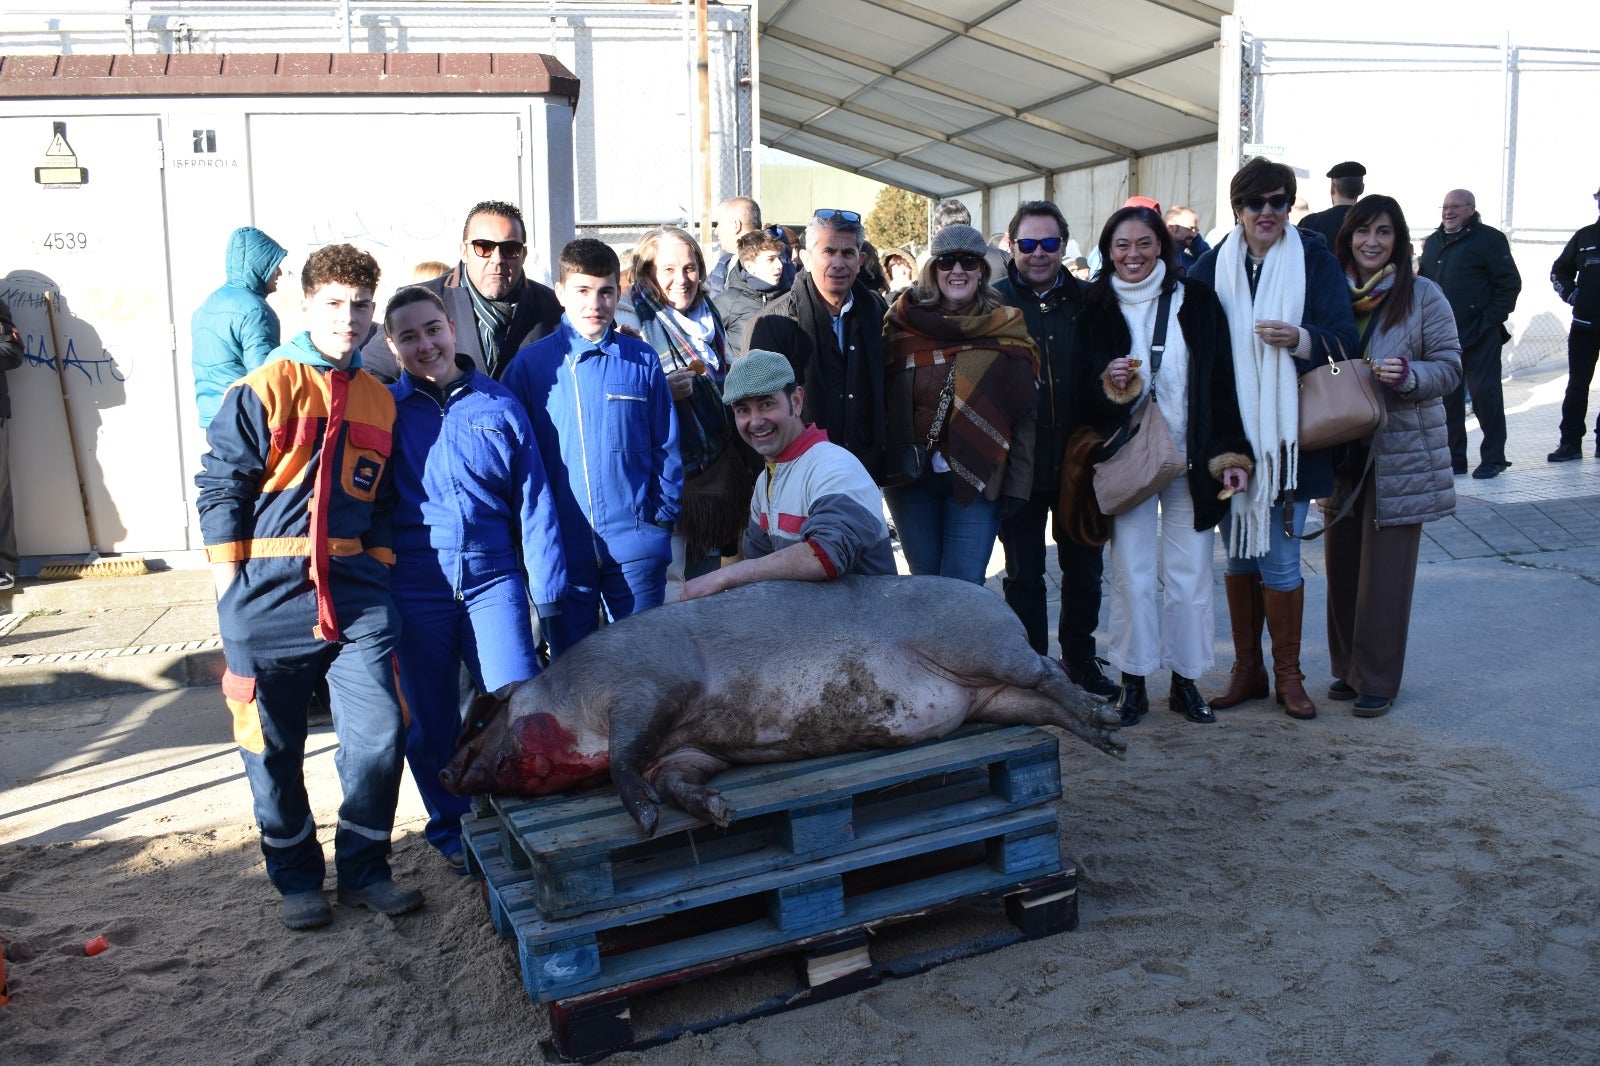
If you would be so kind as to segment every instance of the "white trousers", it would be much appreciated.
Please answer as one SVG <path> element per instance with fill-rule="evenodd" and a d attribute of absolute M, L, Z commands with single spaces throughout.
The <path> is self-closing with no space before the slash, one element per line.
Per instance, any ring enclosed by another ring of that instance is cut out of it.
<path fill-rule="evenodd" d="M 1214 529 L 1195 532 L 1193 503 L 1186 476 L 1180 476 L 1157 495 L 1130 511 L 1113 519 L 1108 572 L 1111 593 L 1108 626 L 1108 660 L 1116 669 L 1142 677 L 1164 667 L 1191 680 L 1198 678 L 1215 663 L 1212 606 Z"/>

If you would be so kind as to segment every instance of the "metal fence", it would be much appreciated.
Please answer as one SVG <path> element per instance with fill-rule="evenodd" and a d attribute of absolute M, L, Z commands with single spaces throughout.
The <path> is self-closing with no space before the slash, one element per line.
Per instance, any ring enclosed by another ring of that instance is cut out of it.
<path fill-rule="evenodd" d="M 1600 139 L 1589 135 L 1581 117 L 1600 88 L 1600 51 L 1517 43 L 1465 45 L 1354 42 L 1345 40 L 1252 38 L 1245 35 L 1239 105 L 1241 142 L 1293 166 L 1313 210 L 1327 205 L 1327 168 L 1340 160 L 1355 159 L 1367 166 L 1366 191 L 1390 194 L 1404 205 L 1416 249 L 1439 222 L 1439 206 L 1446 191 L 1463 187 L 1473 192 L 1483 220 L 1507 233 L 1523 282 L 1504 359 L 1507 373 L 1564 363 L 1570 311 L 1554 294 L 1549 278 L 1552 262 L 1574 230 L 1595 220 L 1594 193 L 1600 177 Z"/>

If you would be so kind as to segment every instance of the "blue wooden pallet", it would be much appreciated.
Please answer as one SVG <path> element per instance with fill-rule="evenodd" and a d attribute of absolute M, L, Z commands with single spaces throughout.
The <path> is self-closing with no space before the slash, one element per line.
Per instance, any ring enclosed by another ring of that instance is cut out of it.
<path fill-rule="evenodd" d="M 978 725 L 908 748 L 852 753 L 795 762 L 738 767 L 717 776 L 713 783 L 734 809 L 732 824 L 720 829 L 664 804 L 655 838 L 645 839 L 610 787 L 532 801 L 495 799 L 490 802 L 499 827 L 499 859 L 511 869 L 529 872 L 527 901 L 549 918 L 566 918 L 605 908 L 615 908 L 891 842 L 909 832 L 932 833 L 1052 801 L 1060 795 L 1058 743 L 1054 735 L 1033 727 Z"/>
<path fill-rule="evenodd" d="M 800 936 L 594 992 L 553 1000 L 546 1004 L 551 1026 L 550 1048 L 559 1059 L 593 1062 L 619 1050 L 652 1047 L 683 1035 L 786 1011 L 870 987 L 885 979 L 910 976 L 951 961 L 987 953 L 1017 943 L 1077 927 L 1076 869 L 1069 863 L 1056 872 L 881 917 L 852 922 L 824 932 Z M 672 1005 L 679 986 L 699 985 L 692 1011 Z M 944 912 L 960 909 L 963 920 L 945 923 Z"/>
<path fill-rule="evenodd" d="M 487 899 L 497 927 L 516 937 L 525 988 L 535 1001 L 544 1002 L 627 985 L 793 943 L 798 938 L 914 913 L 1060 871 L 1061 863 L 1054 807 L 1050 804 L 927 832 L 916 832 L 916 816 L 907 816 L 902 837 L 872 846 L 566 919 L 549 918 L 536 906 L 534 882 L 495 854 L 496 834 L 476 830 L 464 836 L 473 868 L 485 874 Z"/>

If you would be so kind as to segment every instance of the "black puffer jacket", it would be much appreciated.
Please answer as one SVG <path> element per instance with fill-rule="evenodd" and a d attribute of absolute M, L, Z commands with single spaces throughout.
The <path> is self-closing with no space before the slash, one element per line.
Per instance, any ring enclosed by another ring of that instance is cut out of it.
<path fill-rule="evenodd" d="M 1573 320 L 1575 324 L 1592 328 L 1600 325 L 1600 221 L 1577 231 L 1554 262 L 1550 276 L 1555 290 L 1562 300 L 1573 307 Z"/>
<path fill-rule="evenodd" d="M 726 275 L 724 288 L 712 299 L 721 317 L 727 340 L 727 350 L 731 358 L 737 358 L 745 352 L 745 335 L 750 321 L 772 301 L 786 293 L 792 284 L 794 275 L 792 266 L 787 265 L 776 286 L 763 290 L 760 282 L 750 276 L 741 263 L 735 260 Z"/>

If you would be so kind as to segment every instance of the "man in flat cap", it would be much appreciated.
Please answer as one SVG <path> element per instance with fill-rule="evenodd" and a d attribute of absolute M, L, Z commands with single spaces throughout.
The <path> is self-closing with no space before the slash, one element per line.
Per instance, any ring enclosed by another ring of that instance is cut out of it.
<path fill-rule="evenodd" d="M 1329 170 L 1331 207 L 1325 210 L 1307 215 L 1298 222 L 1299 229 L 1314 231 L 1323 236 L 1330 251 L 1334 247 L 1336 237 L 1348 211 L 1360 198 L 1364 190 L 1365 167 L 1358 162 L 1347 161 L 1336 164 Z"/>
<path fill-rule="evenodd" d="M 757 348 L 732 365 L 723 386 L 724 401 L 732 407 L 740 436 L 765 460 L 765 469 L 756 482 L 744 545 L 745 559 L 685 582 L 681 598 L 687 600 L 762 580 L 831 580 L 846 574 L 893 575 L 896 569 L 880 492 L 864 466 L 850 451 L 829 442 L 825 432 L 803 421 L 804 394 L 787 357 Z"/>

